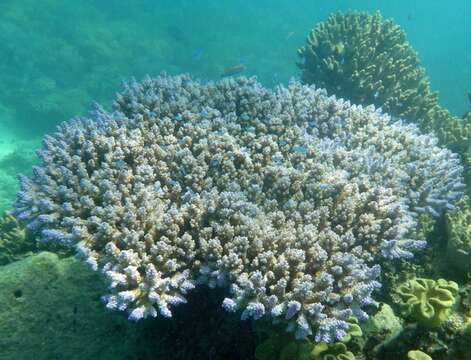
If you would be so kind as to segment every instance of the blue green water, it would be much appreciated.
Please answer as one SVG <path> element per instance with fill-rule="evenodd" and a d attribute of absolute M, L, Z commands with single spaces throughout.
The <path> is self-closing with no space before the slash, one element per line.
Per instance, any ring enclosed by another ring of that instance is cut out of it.
<path fill-rule="evenodd" d="M 140 79 L 147 75 L 157 75 L 163 71 L 173 74 L 188 73 L 204 81 L 219 79 L 226 68 L 243 64 L 245 70 L 239 75 L 256 76 L 266 86 L 271 87 L 299 76 L 299 70 L 296 66 L 297 49 L 304 44 L 307 35 L 314 25 L 326 19 L 333 11 L 351 9 L 373 11 L 380 10 L 385 18 L 391 18 L 404 29 L 412 46 L 416 49 L 430 79 L 433 90 L 439 91 L 441 104 L 459 117 L 471 107 L 466 94 L 471 91 L 471 0 L 435 0 L 350 1 L 344 0 L 254 0 L 82 0 L 78 2 L 59 0 L 0 0 L 0 213 L 10 208 L 18 187 L 16 178 L 19 173 L 29 174 L 36 159 L 34 153 L 43 135 L 52 131 L 58 123 L 79 115 L 85 115 L 95 101 L 108 107 L 121 82 L 133 77 Z"/>

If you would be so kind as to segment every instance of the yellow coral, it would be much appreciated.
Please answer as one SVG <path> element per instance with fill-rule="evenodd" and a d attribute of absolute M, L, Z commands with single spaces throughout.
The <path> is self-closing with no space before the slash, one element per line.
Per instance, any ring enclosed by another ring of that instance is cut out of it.
<path fill-rule="evenodd" d="M 420 278 L 416 278 L 408 281 L 399 287 L 396 291 L 402 300 L 402 304 L 405 309 L 406 314 L 410 315 L 420 324 L 426 327 L 433 328 L 440 326 L 449 317 L 450 311 L 455 302 L 458 290 L 458 286 L 455 282 L 442 279 L 435 280 Z"/>

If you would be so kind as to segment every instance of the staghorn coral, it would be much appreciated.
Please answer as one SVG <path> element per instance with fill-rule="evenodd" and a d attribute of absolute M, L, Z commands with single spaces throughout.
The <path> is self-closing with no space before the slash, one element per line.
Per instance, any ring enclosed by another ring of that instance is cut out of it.
<path fill-rule="evenodd" d="M 408 281 L 396 290 L 402 301 L 402 304 L 405 309 L 406 314 L 411 315 L 417 322 L 426 327 L 435 328 L 441 325 L 449 316 L 451 308 L 455 303 L 458 290 L 458 286 L 455 282 L 442 279 L 435 280 L 420 278 L 416 278 Z"/>
<path fill-rule="evenodd" d="M 367 105 L 373 104 L 396 117 L 419 124 L 420 128 L 427 132 L 434 132 L 441 142 L 453 150 L 463 153 L 471 136 L 471 121 L 463 121 L 452 116 L 449 111 L 439 105 L 437 93 L 432 91 L 424 70 L 421 66 L 417 54 L 407 41 L 405 32 L 391 20 L 385 20 L 378 11 L 372 15 L 365 12 L 350 11 L 346 13 L 338 12 L 331 15 L 326 21 L 319 24 L 310 32 L 305 45 L 297 51 L 300 59 L 298 66 L 301 70 L 301 78 L 304 83 L 311 84 L 326 88 L 329 93 L 348 99 L 357 104 Z"/>
<path fill-rule="evenodd" d="M 371 294 L 379 287 L 380 263 L 388 259 L 408 258 L 427 244 L 413 236 L 420 215 L 438 216 L 443 209 L 450 208 L 462 192 L 461 167 L 455 155 L 437 146 L 435 138 L 419 134 L 414 126 L 391 121 L 390 117 L 371 107 L 353 106 L 348 102 L 327 96 L 325 92 L 296 82 L 273 91 L 264 88 L 254 79 L 236 78 L 203 85 L 186 76 L 164 76 L 139 82 L 132 82 L 116 97 L 113 114 L 98 108 L 86 119 L 76 119 L 60 126 L 54 135 L 45 137 L 40 155 L 42 164 L 35 168 L 33 178 L 22 177 L 15 214 L 46 242 L 58 242 L 76 246 L 79 254 L 94 269 L 101 269 L 111 290 L 104 298 L 107 308 L 129 311 L 129 319 L 136 320 L 150 316 L 172 317 L 171 307 L 186 301 L 185 295 L 197 284 L 229 287 L 229 296 L 223 300 L 224 310 L 241 312 L 241 319 L 271 318 L 282 323 L 300 339 L 312 334 L 317 342 L 332 342 L 346 337 L 349 317 L 366 320 L 365 307 L 376 304 Z"/>

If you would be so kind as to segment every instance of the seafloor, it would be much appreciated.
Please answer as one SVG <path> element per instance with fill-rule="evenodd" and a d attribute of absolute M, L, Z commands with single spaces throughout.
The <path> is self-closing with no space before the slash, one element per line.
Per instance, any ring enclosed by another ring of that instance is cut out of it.
<path fill-rule="evenodd" d="M 5 0 L 0 3 L 0 80 L 0 258 L 0 359 L 255 359 L 259 360 L 446 359 L 471 360 L 471 208 L 469 202 L 469 146 L 471 142 L 471 93 L 471 83 L 468 22 L 471 8 L 467 1 L 454 1 L 452 9 L 448 3 L 423 1 L 386 3 L 359 1 L 353 10 L 367 11 L 370 17 L 379 9 L 385 20 L 391 18 L 400 28 L 385 27 L 386 48 L 373 35 L 353 32 L 365 26 L 360 20 L 343 43 L 334 39 L 340 28 L 319 31 L 319 38 L 330 30 L 334 36 L 312 49 L 318 57 L 309 58 L 306 48 L 298 53 L 311 29 L 339 10 L 346 14 L 353 6 L 345 1 L 320 2 L 304 1 L 255 2 L 235 1 L 127 1 L 83 0 L 80 4 L 55 0 Z M 220 305 L 228 288 L 209 289 L 202 285 L 187 296 L 187 303 L 174 308 L 171 320 L 161 317 L 129 322 L 124 312 L 106 310 L 100 297 L 108 291 L 100 272 L 94 272 L 74 256 L 75 248 L 59 243 L 43 243 L 24 219 L 11 216 L 19 187 L 18 175 L 31 176 L 39 160 L 35 154 L 44 135 L 54 133 L 57 125 L 75 116 L 86 116 L 96 101 L 108 110 L 121 82 L 150 75 L 154 77 L 164 71 L 171 75 L 187 73 L 203 82 L 236 76 L 254 76 L 268 89 L 295 79 L 326 88 L 328 92 L 366 106 L 372 104 L 396 118 L 405 117 L 423 132 L 437 138 L 438 146 L 455 153 L 461 164 L 456 181 L 466 183 L 463 198 L 432 218 L 419 219 L 420 228 L 413 234 L 427 241 L 427 247 L 412 258 L 405 257 L 382 262 L 381 287 L 373 294 L 377 304 L 366 309 L 370 318 L 364 322 L 351 324 L 347 340 L 317 343 L 311 338 L 300 341 L 285 332 L 284 324 L 274 325 L 268 320 L 240 321 L 240 313 L 227 313 Z M 368 63 L 370 59 L 352 40 L 365 41 L 372 54 L 384 53 L 384 63 Z M 310 61 L 322 63 L 322 59 L 334 59 L 336 65 L 312 66 Z M 365 71 L 357 73 L 349 67 L 350 61 Z"/>

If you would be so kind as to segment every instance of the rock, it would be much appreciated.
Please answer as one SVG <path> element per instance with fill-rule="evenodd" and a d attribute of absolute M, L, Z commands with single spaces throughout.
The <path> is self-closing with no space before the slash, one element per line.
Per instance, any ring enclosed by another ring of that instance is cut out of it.
<path fill-rule="evenodd" d="M 61 259 L 53 253 L 41 252 L 16 262 L 0 267 L 0 359 L 128 359 L 134 359 L 134 347 L 141 325 L 130 322 L 122 314 L 107 312 L 100 299 L 104 289 L 98 274 L 87 269 L 85 265 L 70 258 Z"/>

